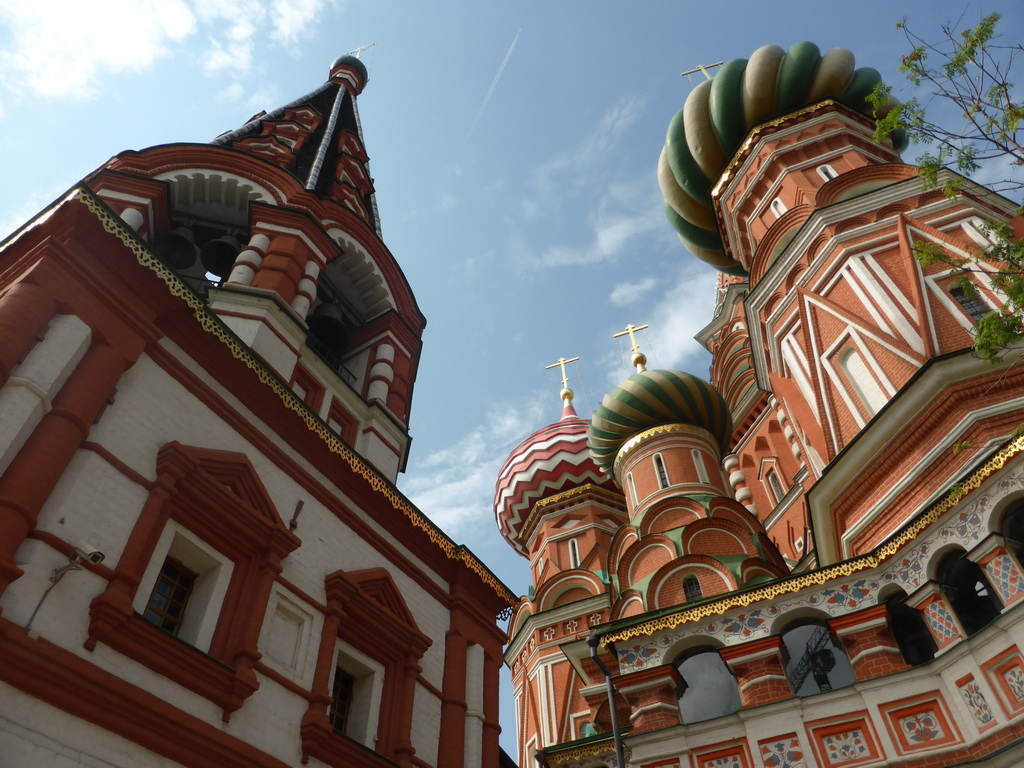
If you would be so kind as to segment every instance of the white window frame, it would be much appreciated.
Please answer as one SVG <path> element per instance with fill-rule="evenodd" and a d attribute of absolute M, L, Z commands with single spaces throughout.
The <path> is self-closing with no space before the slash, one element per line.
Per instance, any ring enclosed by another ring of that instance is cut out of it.
<path fill-rule="evenodd" d="M 208 652 L 219 617 L 234 565 L 232 561 L 173 520 L 169 520 L 162 532 L 133 602 L 133 608 L 138 615 L 144 613 L 167 557 L 177 560 L 197 575 L 177 637 L 204 652 Z"/>
<path fill-rule="evenodd" d="M 352 702 L 352 712 L 344 735 L 371 749 L 375 749 L 377 731 L 379 726 L 381 702 L 384 678 L 384 666 L 342 641 L 337 640 L 331 670 L 330 683 L 332 688 L 337 668 L 340 667 L 353 676 L 355 680 Z"/>
<path fill-rule="evenodd" d="M 775 197 L 770 204 L 770 209 L 777 220 L 789 210 L 786 204 L 782 201 L 780 197 Z"/>
<path fill-rule="evenodd" d="M 830 181 L 839 175 L 834 168 L 834 167 L 826 163 L 817 166 L 816 171 L 819 176 L 826 182 Z"/>
<path fill-rule="evenodd" d="M 575 569 L 580 567 L 580 556 L 579 547 L 577 539 L 573 538 L 568 540 L 569 556 L 569 560 L 570 568 Z"/>

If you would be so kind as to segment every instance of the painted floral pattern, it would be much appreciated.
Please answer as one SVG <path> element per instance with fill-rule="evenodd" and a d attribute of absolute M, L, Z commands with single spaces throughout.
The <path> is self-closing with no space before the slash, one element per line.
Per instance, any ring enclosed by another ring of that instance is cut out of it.
<path fill-rule="evenodd" d="M 859 729 L 853 729 L 846 732 L 826 736 L 822 742 L 829 762 L 836 764 L 862 759 L 870 754 L 863 732 Z"/>
<path fill-rule="evenodd" d="M 806 768 L 803 752 L 799 745 L 798 737 L 792 736 L 769 742 L 761 742 L 760 747 L 761 758 L 764 768 Z"/>
<path fill-rule="evenodd" d="M 993 716 L 990 708 L 985 698 L 978 685 L 975 681 L 971 680 L 958 688 L 966 704 L 977 722 L 981 725 L 985 725 L 993 720 Z"/>
<path fill-rule="evenodd" d="M 942 738 L 945 734 L 934 712 L 929 711 L 908 716 L 899 719 L 899 726 L 910 744 L 924 744 Z"/>
<path fill-rule="evenodd" d="M 1017 666 L 1013 666 L 1004 673 L 1004 678 L 1012 694 L 1018 702 L 1024 701 L 1024 670 Z"/>

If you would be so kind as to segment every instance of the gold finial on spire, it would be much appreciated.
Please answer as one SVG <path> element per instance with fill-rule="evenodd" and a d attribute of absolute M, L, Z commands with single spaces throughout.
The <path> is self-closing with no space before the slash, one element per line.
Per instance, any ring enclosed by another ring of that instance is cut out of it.
<path fill-rule="evenodd" d="M 613 334 L 613 338 L 619 338 L 628 335 L 631 342 L 631 349 L 633 353 L 631 359 L 631 365 L 635 366 L 638 373 L 644 372 L 647 359 L 645 355 L 639 351 L 639 346 L 634 332 L 647 329 L 649 325 L 635 326 L 629 323 L 623 332 Z"/>
<path fill-rule="evenodd" d="M 551 369 L 556 367 L 560 367 L 562 379 L 561 378 L 562 388 L 560 394 L 560 398 L 567 403 L 571 402 L 574 396 L 573 392 L 568 386 L 568 379 L 565 367 L 566 363 L 578 361 L 580 359 L 578 356 L 568 359 L 561 357 L 556 363 L 546 366 L 546 369 Z"/>

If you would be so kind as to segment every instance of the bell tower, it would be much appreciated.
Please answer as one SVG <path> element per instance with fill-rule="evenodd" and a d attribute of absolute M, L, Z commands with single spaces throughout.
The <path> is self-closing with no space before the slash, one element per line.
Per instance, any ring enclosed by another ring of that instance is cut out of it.
<path fill-rule="evenodd" d="M 326 82 L 312 92 L 270 112 L 262 112 L 207 144 L 171 144 L 118 155 L 90 179 L 90 187 L 150 244 L 154 252 L 198 293 L 242 341 L 260 355 L 324 422 L 393 481 L 404 466 L 408 445 L 409 411 L 425 322 L 398 264 L 382 240 L 373 185 L 356 102 L 369 80 L 366 68 L 358 58 L 346 54 L 331 64 Z"/>

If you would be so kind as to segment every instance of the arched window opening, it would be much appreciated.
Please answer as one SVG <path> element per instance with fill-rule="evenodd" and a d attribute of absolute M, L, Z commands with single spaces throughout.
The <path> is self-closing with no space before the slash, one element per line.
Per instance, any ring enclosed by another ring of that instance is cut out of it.
<path fill-rule="evenodd" d="M 629 487 L 631 497 L 634 507 L 638 505 L 638 498 L 634 478 L 632 473 L 627 473 L 627 483 Z"/>
<path fill-rule="evenodd" d="M 704 462 L 702 453 L 698 450 L 694 449 L 691 451 L 691 455 L 698 478 L 703 483 L 708 484 L 710 481 Z"/>
<path fill-rule="evenodd" d="M 692 723 L 715 718 L 734 713 L 740 709 L 742 703 L 736 679 L 717 651 L 712 648 L 701 648 L 681 657 L 675 664 L 681 678 L 679 705 L 684 723 Z"/>
<path fill-rule="evenodd" d="M 818 175 L 826 182 L 835 178 L 839 175 L 832 166 L 828 164 L 822 164 L 816 168 Z"/>
<path fill-rule="evenodd" d="M 765 478 L 770 488 L 774 504 L 779 504 L 785 496 L 785 492 L 777 472 L 773 468 L 769 468 L 765 474 Z"/>
<path fill-rule="evenodd" d="M 568 543 L 569 553 L 570 567 L 574 569 L 580 567 L 580 556 L 578 543 L 576 539 L 570 539 Z"/>
<path fill-rule="evenodd" d="M 857 350 L 848 346 L 839 356 L 838 361 L 845 374 L 850 387 L 853 393 L 870 416 L 874 416 L 887 403 L 888 399 Z"/>
<path fill-rule="evenodd" d="M 900 589 L 885 601 L 891 631 L 907 664 L 916 666 L 932 660 L 937 650 L 937 646 L 920 612 L 914 608 L 905 604 L 906 594 Z"/>
<path fill-rule="evenodd" d="M 779 198 L 775 198 L 770 205 L 771 210 L 777 220 L 779 218 L 788 210 L 784 202 Z"/>
<path fill-rule="evenodd" d="M 1018 503 L 1007 512 L 1003 519 L 1001 529 L 1006 546 L 1017 559 L 1019 564 L 1024 564 L 1024 503 Z"/>
<path fill-rule="evenodd" d="M 963 551 L 950 553 L 941 561 L 937 570 L 937 579 L 941 586 L 942 592 L 968 637 L 972 636 L 985 627 L 1001 613 L 1001 606 L 981 568 L 975 563 L 967 559 Z"/>
<path fill-rule="evenodd" d="M 701 599 L 703 596 L 701 587 L 699 581 L 695 575 L 686 575 L 682 583 L 685 601 L 689 602 L 695 600 Z"/>
<path fill-rule="evenodd" d="M 662 458 L 660 454 L 656 454 L 654 457 L 654 463 L 658 478 L 659 488 L 664 489 L 669 486 L 669 481 L 666 469 Z"/>
<path fill-rule="evenodd" d="M 789 656 L 786 672 L 790 685 L 796 696 L 808 696 L 851 685 L 854 681 L 853 671 L 845 652 L 833 636 L 826 623 L 813 621 L 797 622 L 782 633 L 782 639 Z"/>
<path fill-rule="evenodd" d="M 969 293 L 962 286 L 954 286 L 950 288 L 950 294 L 964 311 L 971 319 L 972 323 L 976 325 L 983 317 L 993 310 L 984 300 L 978 292 L 976 288 Z"/>

